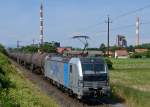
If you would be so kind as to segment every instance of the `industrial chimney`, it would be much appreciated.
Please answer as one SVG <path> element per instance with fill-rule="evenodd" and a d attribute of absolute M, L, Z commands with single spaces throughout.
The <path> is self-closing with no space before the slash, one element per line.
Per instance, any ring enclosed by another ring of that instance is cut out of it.
<path fill-rule="evenodd" d="M 136 26 L 136 46 L 139 46 L 140 44 L 140 19 L 141 18 L 137 17 Z"/>
<path fill-rule="evenodd" d="M 44 0 L 41 0 L 40 13 L 40 45 L 42 46 L 44 43 L 44 15 L 43 6 Z"/>

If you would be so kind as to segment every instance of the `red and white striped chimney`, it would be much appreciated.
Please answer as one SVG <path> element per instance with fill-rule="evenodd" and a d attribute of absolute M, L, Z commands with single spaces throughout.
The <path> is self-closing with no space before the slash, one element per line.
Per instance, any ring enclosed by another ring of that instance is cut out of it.
<path fill-rule="evenodd" d="M 139 46 L 140 44 L 140 19 L 141 18 L 137 17 L 136 26 L 136 46 Z"/>
<path fill-rule="evenodd" d="M 44 0 L 41 1 L 40 12 L 40 45 L 42 46 L 44 43 L 44 15 L 43 6 Z"/>

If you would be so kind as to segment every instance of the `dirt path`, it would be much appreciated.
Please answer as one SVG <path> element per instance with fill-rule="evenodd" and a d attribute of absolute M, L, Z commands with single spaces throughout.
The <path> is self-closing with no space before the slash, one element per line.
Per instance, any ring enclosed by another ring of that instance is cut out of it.
<path fill-rule="evenodd" d="M 58 104 L 62 107 L 125 107 L 125 105 L 111 100 L 109 99 L 103 98 L 99 100 L 95 99 L 90 99 L 80 102 L 77 100 L 71 97 L 66 93 L 64 93 L 58 89 L 54 86 L 49 83 L 49 81 L 44 79 L 42 75 L 37 75 L 22 67 L 15 62 L 11 60 L 12 64 L 16 67 L 17 71 L 24 74 L 26 78 L 30 80 L 30 81 L 36 85 L 45 93 L 49 96 L 55 99 Z"/>

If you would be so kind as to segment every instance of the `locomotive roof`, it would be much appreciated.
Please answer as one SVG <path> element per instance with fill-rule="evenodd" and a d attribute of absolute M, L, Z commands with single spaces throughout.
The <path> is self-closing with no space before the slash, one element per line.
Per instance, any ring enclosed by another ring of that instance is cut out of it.
<path fill-rule="evenodd" d="M 82 64 L 83 63 L 91 63 L 89 62 L 94 63 L 92 62 L 97 63 L 104 63 L 105 62 L 103 58 L 97 57 L 61 57 L 55 56 L 57 57 L 50 57 L 50 60 L 57 61 L 64 62 L 68 63 L 69 62 L 71 58 L 79 58 Z"/>
<path fill-rule="evenodd" d="M 51 57 L 48 59 L 55 61 L 65 62 L 68 63 L 71 58 L 70 57 L 66 57 L 54 56 L 56 57 Z"/>
<path fill-rule="evenodd" d="M 104 59 L 100 57 L 84 57 L 80 58 L 81 62 L 84 63 L 90 63 L 88 62 L 94 63 L 92 62 L 97 63 L 105 63 Z"/>

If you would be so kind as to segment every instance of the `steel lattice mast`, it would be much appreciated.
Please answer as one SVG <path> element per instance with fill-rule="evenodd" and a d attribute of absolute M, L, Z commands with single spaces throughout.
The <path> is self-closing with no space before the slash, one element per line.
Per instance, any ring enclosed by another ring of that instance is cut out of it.
<path fill-rule="evenodd" d="M 40 45 L 42 46 L 44 43 L 44 12 L 43 8 L 44 0 L 41 0 L 40 13 Z"/>

